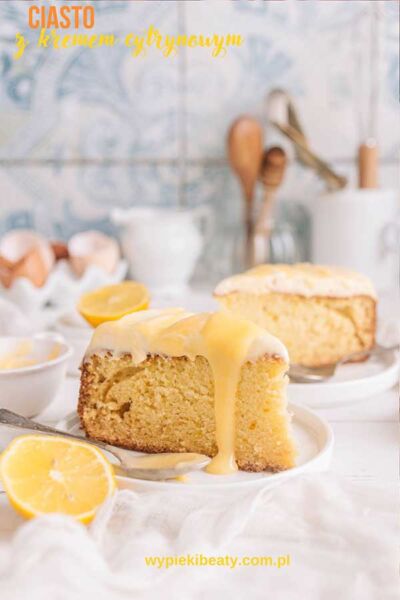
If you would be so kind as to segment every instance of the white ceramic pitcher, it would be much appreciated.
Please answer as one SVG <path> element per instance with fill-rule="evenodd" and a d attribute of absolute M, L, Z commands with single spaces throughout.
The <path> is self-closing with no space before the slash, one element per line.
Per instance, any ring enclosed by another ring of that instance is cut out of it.
<path fill-rule="evenodd" d="M 126 210 L 122 209 L 116 209 L 111 212 L 111 221 L 119 227 L 122 247 L 125 257 L 129 260 L 131 276 L 145 284 L 153 291 L 163 293 L 178 293 L 186 288 L 193 273 L 197 261 L 202 251 L 205 241 L 210 235 L 213 215 L 209 207 L 202 206 L 192 209 L 163 208 L 155 207 L 134 207 Z"/>

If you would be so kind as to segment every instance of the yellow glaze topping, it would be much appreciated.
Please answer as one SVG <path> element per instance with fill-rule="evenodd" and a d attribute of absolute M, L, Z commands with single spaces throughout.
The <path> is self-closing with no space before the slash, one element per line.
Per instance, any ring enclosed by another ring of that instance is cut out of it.
<path fill-rule="evenodd" d="M 329 266 L 324 266 L 305 263 L 293 264 L 295 265 L 281 264 L 268 264 L 260 265 L 245 272 L 228 278 L 220 282 L 214 292 L 215 296 L 222 296 L 235 292 L 245 292 L 259 294 L 272 292 L 302 295 L 306 297 L 317 296 L 344 297 L 359 295 L 366 295 L 376 298 L 376 293 L 370 280 L 364 275 L 344 268 Z"/>
<path fill-rule="evenodd" d="M 276 355 L 288 361 L 287 351 L 281 342 L 263 329 L 251 322 L 226 312 L 192 314 L 179 309 L 144 311 L 130 315 L 118 321 L 104 323 L 95 330 L 87 354 L 108 350 L 114 353 L 130 353 L 134 362 L 138 364 L 152 354 L 176 357 L 186 356 L 190 359 L 203 355 L 209 362 L 214 379 L 216 434 L 218 453 L 206 468 L 208 472 L 218 474 L 232 473 L 237 470 L 234 452 L 235 444 L 235 398 L 242 365 L 246 361 L 256 360 L 264 355 Z"/>
<path fill-rule="evenodd" d="M 165 469 L 170 469 L 188 466 L 191 464 L 195 464 L 205 458 L 204 455 L 196 453 L 160 453 L 158 454 L 151 454 L 139 457 L 135 460 L 131 459 L 129 461 L 129 468 Z"/>

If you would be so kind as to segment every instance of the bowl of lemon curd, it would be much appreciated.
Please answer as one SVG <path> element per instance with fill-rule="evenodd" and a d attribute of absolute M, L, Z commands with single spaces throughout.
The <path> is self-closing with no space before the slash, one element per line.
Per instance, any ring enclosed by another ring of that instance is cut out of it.
<path fill-rule="evenodd" d="M 65 378 L 67 363 L 73 351 L 60 335 L 49 333 L 35 335 L 31 337 L 0 337 L 0 408 L 6 408 L 27 417 L 34 417 L 47 408 L 54 398 Z"/>

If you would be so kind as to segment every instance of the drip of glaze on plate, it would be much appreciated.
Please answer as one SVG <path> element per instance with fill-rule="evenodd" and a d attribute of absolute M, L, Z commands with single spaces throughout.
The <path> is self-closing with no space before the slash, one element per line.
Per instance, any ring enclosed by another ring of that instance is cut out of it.
<path fill-rule="evenodd" d="M 138 456 L 136 461 L 133 459 L 129 459 L 129 468 L 164 469 L 177 469 L 189 466 L 197 463 L 204 458 L 204 455 L 196 453 L 161 453 L 159 454 L 153 454 L 141 456 Z"/>

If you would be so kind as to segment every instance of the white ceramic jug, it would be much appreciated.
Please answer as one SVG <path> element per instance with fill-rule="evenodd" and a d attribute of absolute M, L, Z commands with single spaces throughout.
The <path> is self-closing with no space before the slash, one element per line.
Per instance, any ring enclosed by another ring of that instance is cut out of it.
<path fill-rule="evenodd" d="M 192 209 L 187 209 L 148 207 L 136 207 L 125 210 L 121 209 L 114 209 L 111 214 L 111 221 L 120 228 L 120 235 L 123 252 L 130 265 L 130 273 L 132 277 L 148 286 L 151 290 L 162 293 L 178 293 L 186 288 L 192 275 L 197 261 L 202 251 L 205 239 L 209 237 L 212 223 L 212 213 L 209 207 L 202 206 Z"/>

